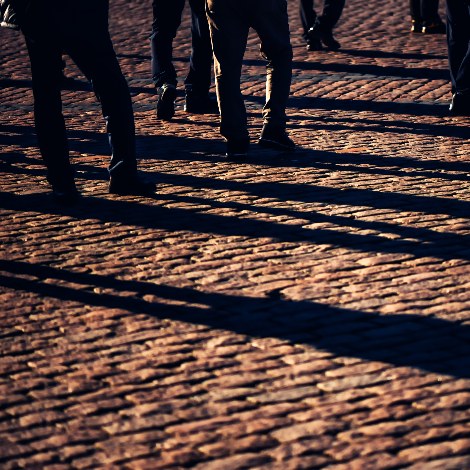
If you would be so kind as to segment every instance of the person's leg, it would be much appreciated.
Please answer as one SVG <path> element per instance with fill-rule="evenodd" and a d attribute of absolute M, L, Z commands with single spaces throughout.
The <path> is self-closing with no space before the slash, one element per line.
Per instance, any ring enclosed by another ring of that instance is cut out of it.
<path fill-rule="evenodd" d="M 47 180 L 52 186 L 54 191 L 74 191 L 73 171 L 69 159 L 69 155 L 64 118 L 62 112 L 61 90 L 62 78 L 62 69 L 61 46 L 56 38 L 45 37 L 38 36 L 33 38 L 26 36 L 26 42 L 31 63 L 32 85 L 34 100 L 34 109 L 35 125 L 40 152 L 47 168 Z"/>
<path fill-rule="evenodd" d="M 333 37 L 333 29 L 339 20 L 345 5 L 345 0 L 325 0 L 324 3 L 322 14 L 318 16 L 314 25 L 309 32 L 309 40 L 312 45 L 311 49 L 313 50 L 322 48 L 322 44 L 331 50 L 336 50 L 341 47 L 340 43 Z"/>
<path fill-rule="evenodd" d="M 263 109 L 263 115 L 264 127 L 261 142 L 268 131 L 281 136 L 285 140 L 286 115 L 285 111 L 290 91 L 292 68 L 292 48 L 290 42 L 290 36 L 287 9 L 287 2 L 283 0 L 259 0 L 252 9 L 253 13 L 252 27 L 256 30 L 261 40 L 261 50 L 264 57 L 268 60 L 267 69 L 266 103 Z M 292 147 L 294 143 L 290 142 L 288 147 Z"/>
<path fill-rule="evenodd" d="M 109 169 L 111 180 L 115 188 L 110 187 L 110 191 L 122 194 L 145 194 L 151 191 L 151 186 L 139 180 L 137 176 L 137 168 L 135 144 L 135 130 L 132 104 L 128 86 L 119 66 L 107 28 L 107 13 L 105 18 L 82 18 L 82 24 L 86 24 L 87 28 L 71 27 L 64 31 L 66 52 L 92 83 L 95 94 L 100 102 L 105 120 L 112 153 Z"/>
<path fill-rule="evenodd" d="M 443 34 L 446 32 L 445 25 L 442 21 L 440 17 L 438 12 L 439 6 L 439 0 L 421 0 L 422 32 L 426 34 Z"/>
<path fill-rule="evenodd" d="M 150 37 L 151 47 L 151 63 L 152 79 L 156 87 L 160 87 L 166 83 L 176 85 L 177 81 L 176 72 L 172 62 L 173 56 L 173 41 L 181 22 L 181 16 L 184 6 L 185 0 L 171 0 L 171 2 L 164 0 L 152 0 L 152 7 L 153 14 L 152 33 Z"/>
<path fill-rule="evenodd" d="M 217 95 L 219 106 L 221 123 L 220 128 L 221 134 L 226 138 L 228 146 L 228 154 L 232 145 L 241 149 L 245 146 L 245 151 L 239 153 L 246 153 L 249 140 L 245 105 L 240 90 L 240 82 L 242 62 L 248 38 L 249 26 L 244 14 L 240 12 L 245 2 L 241 0 L 207 0 L 207 14 L 211 33 L 211 37 L 214 54 L 214 65 Z"/>
<path fill-rule="evenodd" d="M 450 109 L 453 114 L 470 114 L 470 31 L 468 27 L 470 20 L 470 1 L 466 0 L 447 0 L 447 34 L 449 65 L 453 96 L 453 100 Z"/>
<path fill-rule="evenodd" d="M 152 0 L 152 6 L 153 14 L 152 33 L 150 37 L 151 45 L 151 61 L 152 79 L 156 88 L 158 93 L 157 110 L 157 117 L 165 120 L 169 120 L 174 116 L 175 108 L 177 77 L 173 62 L 173 41 L 176 35 L 181 22 L 181 16 L 184 6 L 185 0 Z"/>
<path fill-rule="evenodd" d="M 190 65 L 188 74 L 185 80 L 185 111 L 193 113 L 218 113 L 217 103 L 214 98 L 210 98 L 209 91 L 211 83 L 212 65 L 212 59 L 213 55 L 208 22 L 205 10 L 205 0 L 189 0 L 191 11 L 192 50 L 190 60 Z"/>
<path fill-rule="evenodd" d="M 308 33 L 309 29 L 313 27 L 317 19 L 317 15 L 314 9 L 314 0 L 299 0 L 299 13 L 303 32 L 302 36 L 307 42 L 308 38 Z"/>
<path fill-rule="evenodd" d="M 335 26 L 339 20 L 343 11 L 345 4 L 345 0 L 324 0 L 324 7 L 321 15 L 318 19 L 323 30 L 327 31 L 331 31 Z"/>

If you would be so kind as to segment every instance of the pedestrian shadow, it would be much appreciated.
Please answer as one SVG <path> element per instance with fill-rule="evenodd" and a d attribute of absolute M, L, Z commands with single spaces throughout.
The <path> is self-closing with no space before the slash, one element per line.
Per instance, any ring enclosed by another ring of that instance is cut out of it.
<path fill-rule="evenodd" d="M 447 55 L 439 55 L 428 53 L 405 52 L 362 49 L 348 49 L 342 48 L 336 52 L 337 54 L 349 56 L 380 59 L 399 59 L 404 61 L 411 60 L 438 60 L 447 61 Z"/>
<path fill-rule="evenodd" d="M 304 129 L 338 131 L 344 130 L 356 133 L 366 133 L 371 134 L 376 133 L 380 134 L 384 133 L 401 135 L 408 134 L 439 137 L 453 137 L 467 140 L 470 139 L 470 127 L 462 125 L 456 125 L 450 122 L 441 124 L 429 123 L 419 123 L 398 119 L 391 120 L 387 119 L 370 119 L 357 117 L 351 118 L 327 115 L 312 116 L 289 114 L 289 130 L 298 128 L 302 130 Z M 436 105 L 425 105 L 436 109 L 436 115 L 441 114 L 445 111 L 447 114 L 447 106 Z M 338 106 L 332 103 L 330 108 L 327 108 L 324 103 L 320 101 L 314 108 L 331 111 Z M 344 104 L 340 103 L 339 106 L 344 108 Z M 312 120 L 311 124 L 305 123 Z M 315 99 L 324 100 L 321 98 L 313 98 Z M 299 120 L 299 124 L 294 123 Z"/>
<path fill-rule="evenodd" d="M 439 69 L 424 67 L 417 68 L 413 67 L 384 66 L 372 64 L 351 64 L 336 62 L 304 61 L 293 61 L 292 66 L 293 70 L 325 72 L 341 73 L 353 75 L 366 75 L 373 76 L 377 78 L 384 77 L 412 78 L 424 80 L 440 80 L 449 81 L 449 73 L 448 69 Z M 254 67 L 266 67 L 266 61 L 259 59 L 244 59 L 243 65 Z"/>
<path fill-rule="evenodd" d="M 332 248 L 343 248 L 366 253 L 373 252 L 410 255 L 416 258 L 432 257 L 439 260 L 470 259 L 470 237 L 461 233 L 435 231 L 430 229 L 322 213 L 318 211 L 299 210 L 297 202 L 350 207 L 392 209 L 409 212 L 414 210 L 421 214 L 446 214 L 458 218 L 468 218 L 470 203 L 466 201 L 438 200 L 432 197 L 397 195 L 364 190 L 344 191 L 320 187 L 283 184 L 257 183 L 247 184 L 235 182 L 227 186 L 222 179 L 215 183 L 210 178 L 207 182 L 210 189 L 216 190 L 222 188 L 234 191 L 231 201 L 217 201 L 207 197 L 166 193 L 155 197 L 155 203 L 114 199 L 87 197 L 78 205 L 72 208 L 57 206 L 46 193 L 24 194 L 0 193 L 0 207 L 7 210 L 26 211 L 67 216 L 80 220 L 96 219 L 104 223 L 117 222 L 155 230 L 175 231 L 255 238 L 268 238 L 274 241 L 328 246 Z M 236 200 L 241 191 L 243 195 L 254 195 L 256 199 L 271 198 L 275 195 L 278 202 L 289 203 L 287 208 L 266 207 L 252 202 L 243 203 Z M 204 179 L 191 180 L 165 175 L 166 182 L 179 185 L 198 184 L 202 187 Z M 230 215 L 224 215 L 224 210 L 230 210 Z M 280 220 L 273 220 L 276 215 Z M 164 203 L 158 204 L 160 198 Z"/>
<path fill-rule="evenodd" d="M 341 308 L 335 306 L 308 301 L 295 301 L 284 298 L 282 291 L 266 297 L 253 297 L 221 293 L 204 292 L 196 289 L 139 281 L 117 279 L 111 276 L 69 271 L 32 263 L 2 260 L 0 264 L 0 285 L 6 288 L 35 294 L 62 301 L 70 301 L 89 306 L 125 310 L 132 314 L 146 314 L 160 320 L 170 319 L 229 331 L 251 337 L 275 337 L 289 342 L 311 346 L 334 354 L 357 358 L 362 360 L 383 362 L 395 367 L 411 367 L 422 371 L 460 378 L 470 378 L 470 326 L 438 318 L 405 313 L 391 314 L 381 314 Z M 393 379 L 383 375 L 383 382 Z"/>

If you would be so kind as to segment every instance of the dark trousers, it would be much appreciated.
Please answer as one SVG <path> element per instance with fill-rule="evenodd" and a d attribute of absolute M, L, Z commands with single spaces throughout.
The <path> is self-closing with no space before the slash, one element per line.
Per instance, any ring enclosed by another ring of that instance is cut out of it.
<path fill-rule="evenodd" d="M 243 56 L 246 49 L 249 30 L 251 26 L 261 38 L 261 51 L 267 62 L 266 104 L 263 109 L 264 124 L 285 129 L 286 121 L 285 109 L 289 95 L 292 70 L 292 51 L 288 21 L 286 0 L 207 0 L 207 10 L 214 54 L 216 87 L 221 121 L 221 134 L 229 140 L 246 140 L 248 136 L 246 110 L 240 90 L 240 82 Z"/>
<path fill-rule="evenodd" d="M 107 2 L 98 0 L 80 2 L 50 2 L 54 7 L 47 11 L 38 7 L 39 11 L 33 12 L 30 24 L 23 29 L 26 39 L 31 65 L 35 121 L 36 131 L 40 150 L 48 171 L 48 179 L 51 184 L 58 185 L 65 183 L 73 177 L 69 156 L 65 126 L 62 110 L 61 90 L 62 80 L 62 52 L 67 53 L 90 81 L 100 102 L 105 120 L 112 152 L 109 171 L 124 171 L 128 174 L 136 171 L 135 139 L 134 120 L 131 100 L 127 84 L 121 72 L 108 31 Z"/>
<path fill-rule="evenodd" d="M 156 87 L 161 86 L 165 83 L 177 85 L 177 75 L 172 62 L 173 56 L 173 42 L 181 22 L 181 17 L 186 0 L 153 0 L 153 19 L 151 39 L 152 69 L 152 78 Z M 189 71 L 184 83 L 187 87 L 191 87 L 195 93 L 206 94 L 210 88 L 212 65 L 212 52 L 209 29 L 205 12 L 205 0 L 189 0 L 191 11 L 192 50 L 190 58 Z"/>
<path fill-rule="evenodd" d="M 345 4 L 345 0 L 324 0 L 322 14 L 318 16 L 314 8 L 314 0 L 299 0 L 299 10 L 303 31 L 303 35 L 304 39 L 307 39 L 307 31 L 317 23 L 325 30 L 332 30 L 337 23 L 342 13 Z"/>
<path fill-rule="evenodd" d="M 447 37 L 450 72 L 453 92 L 470 93 L 470 0 L 447 0 Z"/>
<path fill-rule="evenodd" d="M 438 11 L 439 5 L 439 0 L 410 0 L 410 13 L 413 20 L 424 25 L 427 25 L 435 23 L 440 23 L 441 21 Z"/>

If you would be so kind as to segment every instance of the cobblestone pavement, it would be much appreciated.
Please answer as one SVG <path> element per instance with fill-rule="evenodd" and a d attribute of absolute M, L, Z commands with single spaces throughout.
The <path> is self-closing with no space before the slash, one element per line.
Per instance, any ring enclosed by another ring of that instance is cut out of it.
<path fill-rule="evenodd" d="M 73 159 L 84 201 L 74 208 L 59 207 L 51 200 L 34 138 L 29 69 L 22 38 L 14 31 L 0 30 L 1 229 L 0 292 L 0 467 L 4 469 L 295 469 L 470 469 L 470 366 L 469 119 L 447 116 L 450 93 L 444 36 L 410 35 L 407 1 L 349 0 L 336 34 L 344 46 L 339 52 L 307 52 L 302 42 L 296 2 L 290 2 L 294 66 L 289 131 L 302 149 L 289 155 L 256 148 L 264 90 L 264 63 L 259 57 L 256 37 L 251 35 L 241 84 L 250 114 L 251 158 L 240 163 L 225 160 L 216 116 L 186 115 L 179 95 L 176 118 L 168 124 L 155 120 L 155 93 L 149 79 L 150 1 L 111 1 L 111 32 L 134 99 L 141 167 L 158 184 L 155 198 L 109 196 L 106 185 L 107 143 L 99 108 L 84 78 L 68 60 L 67 75 L 75 79 L 64 89 L 64 105 Z M 188 64 L 188 17 L 186 13 L 175 51 L 175 62 L 183 77 Z"/>

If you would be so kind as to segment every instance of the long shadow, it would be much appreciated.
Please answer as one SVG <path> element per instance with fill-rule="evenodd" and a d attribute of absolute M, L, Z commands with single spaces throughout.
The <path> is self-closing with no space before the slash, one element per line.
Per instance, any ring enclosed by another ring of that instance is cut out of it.
<path fill-rule="evenodd" d="M 232 205 L 245 213 L 242 218 L 233 215 L 227 216 L 204 212 L 212 207 L 226 207 L 225 205 L 199 198 L 181 201 L 196 203 L 195 209 L 188 207 L 180 208 L 149 205 L 130 201 L 87 198 L 77 207 L 65 208 L 53 204 L 48 195 L 42 193 L 17 195 L 0 191 L 0 207 L 8 210 L 21 211 L 32 211 L 47 214 L 65 215 L 78 219 L 96 219 L 105 222 L 122 222 L 140 227 L 173 231 L 187 231 L 201 233 L 211 233 L 226 236 L 236 236 L 260 238 L 264 237 L 285 242 L 321 244 L 352 249 L 358 251 L 370 252 L 410 254 L 414 257 L 433 257 L 441 260 L 458 259 L 468 260 L 470 256 L 470 238 L 459 234 L 431 232 L 425 230 L 408 228 L 404 230 L 390 227 L 390 231 L 405 235 L 414 234 L 421 239 L 399 239 L 382 236 L 381 231 L 385 226 L 381 223 L 367 222 L 349 223 L 348 219 L 336 218 L 331 219 L 332 224 L 343 224 L 337 228 L 328 228 L 308 227 L 309 223 L 330 221 L 329 217 L 306 214 L 304 218 L 310 221 L 294 225 L 287 223 L 248 218 L 246 214 L 247 209 L 251 209 L 253 213 L 262 212 L 258 206 L 242 205 Z M 383 197 L 380 206 L 390 208 L 390 194 L 369 194 L 370 200 L 365 200 L 355 195 L 342 194 L 344 191 L 326 190 L 322 188 L 312 188 L 311 193 L 299 185 L 297 192 L 288 186 L 277 185 L 281 191 L 273 192 L 271 184 L 254 185 L 253 191 L 261 197 L 271 197 L 274 193 L 278 199 L 331 202 L 335 204 L 376 206 L 377 197 Z M 439 206 L 429 200 L 429 207 L 424 202 L 424 198 L 419 204 L 420 212 L 428 211 L 432 213 L 458 212 L 467 210 L 470 203 L 458 205 Z M 393 202 L 399 207 L 407 211 L 413 210 L 405 196 L 402 204 L 398 201 Z M 365 234 L 351 232 L 351 226 L 361 229 L 367 227 L 369 231 Z M 163 199 L 179 199 L 170 195 L 164 195 Z M 296 211 L 291 214 L 300 218 L 303 214 Z M 250 185 L 246 185 L 244 190 L 250 192 Z M 378 234 L 369 233 L 376 230 Z"/>
<path fill-rule="evenodd" d="M 29 292 L 63 301 L 73 301 L 85 305 L 124 309 L 133 314 L 146 314 L 162 320 L 168 319 L 204 325 L 254 337 L 276 337 L 292 342 L 305 344 L 339 355 L 344 355 L 370 361 L 381 361 L 397 367 L 411 367 L 433 373 L 449 375 L 459 378 L 470 378 L 470 326 L 442 319 L 405 313 L 384 315 L 353 310 L 307 301 L 293 301 L 283 298 L 282 291 L 271 297 L 261 298 L 202 292 L 194 289 L 147 282 L 122 280 L 104 275 L 81 273 L 18 261 L 0 261 L 0 282 L 5 288 Z M 93 288 L 107 289 L 107 293 L 94 293 Z M 168 305 L 165 301 L 178 301 L 180 306 Z M 64 282 L 72 282 L 74 287 L 66 286 Z M 155 295 L 154 301 L 143 300 Z M 384 376 L 382 381 L 390 380 Z"/>
<path fill-rule="evenodd" d="M 277 167 L 309 168 L 314 167 L 318 169 L 337 170 L 341 164 L 341 170 L 365 174 L 374 174 L 402 176 L 403 170 L 407 170 L 406 175 L 457 181 L 470 181 L 470 163 L 462 161 L 418 160 L 411 157 L 398 157 L 356 153 L 340 153 L 307 149 L 301 149 L 293 154 L 279 154 L 274 159 L 271 153 L 258 152 L 254 157 L 245 161 L 251 165 L 265 165 Z M 223 142 L 204 139 L 177 137 L 168 135 L 146 136 L 137 136 L 138 155 L 142 159 L 205 161 L 227 161 L 221 156 L 225 149 Z M 84 130 L 70 129 L 68 133 L 70 150 L 89 155 L 109 155 L 109 147 L 105 133 Z M 27 147 L 36 147 L 37 143 L 33 126 L 0 125 L 0 144 Z M 23 167 L 19 168 L 10 165 L 17 163 L 27 163 L 31 160 L 11 154 L 0 154 L 0 163 L 6 171 L 26 174 L 30 172 Z M 96 172 L 96 168 L 79 162 L 81 158 L 75 158 L 74 167 L 81 170 Z M 465 129 L 459 128 L 458 134 L 464 135 Z M 366 167 L 362 164 L 374 165 L 374 168 Z M 396 121 L 392 121 L 392 125 L 400 125 Z M 15 135 L 5 135 L 7 133 Z"/>
<path fill-rule="evenodd" d="M 368 111 L 385 114 L 396 114 L 401 115 L 406 114 L 414 116 L 426 116 L 449 117 L 448 108 L 448 104 L 432 104 L 412 102 L 397 102 L 368 100 L 332 98 L 327 98 L 311 96 L 290 96 L 288 104 L 288 108 L 307 109 L 323 109 L 329 111 L 337 110 L 348 111 Z M 261 96 L 245 95 L 244 97 L 245 101 L 255 103 L 260 106 L 264 106 L 265 98 Z"/>
<path fill-rule="evenodd" d="M 446 69 L 414 68 L 391 66 L 383 66 L 371 64 L 324 63 L 315 61 L 294 61 L 292 65 L 294 70 L 301 70 L 327 72 L 345 73 L 353 75 L 373 75 L 377 77 L 387 77 L 412 78 L 434 80 L 449 80 L 449 71 Z M 266 66 L 266 62 L 259 59 L 246 59 L 243 63 L 249 66 L 257 66 L 261 67 Z"/>
<path fill-rule="evenodd" d="M 334 131 L 344 130 L 352 132 L 380 133 L 395 134 L 407 134 L 431 136 L 453 137 L 463 139 L 470 139 L 470 128 L 462 125 L 418 123 L 402 120 L 384 120 L 357 118 L 352 118 L 316 116 L 307 118 L 305 115 L 295 115 L 289 114 L 289 129 L 309 129 L 316 130 L 321 129 Z M 302 121 L 302 124 L 297 125 L 292 122 L 296 120 Z M 306 120 L 311 120 L 313 124 L 305 124 Z M 438 112 L 442 111 L 440 104 Z"/>
<path fill-rule="evenodd" d="M 424 53 L 419 53 L 395 52 L 375 50 L 355 49 L 345 49 L 343 48 L 335 52 L 341 54 L 350 56 L 370 58 L 395 58 L 403 60 L 447 60 L 447 56 L 443 55 L 439 55 Z"/>

